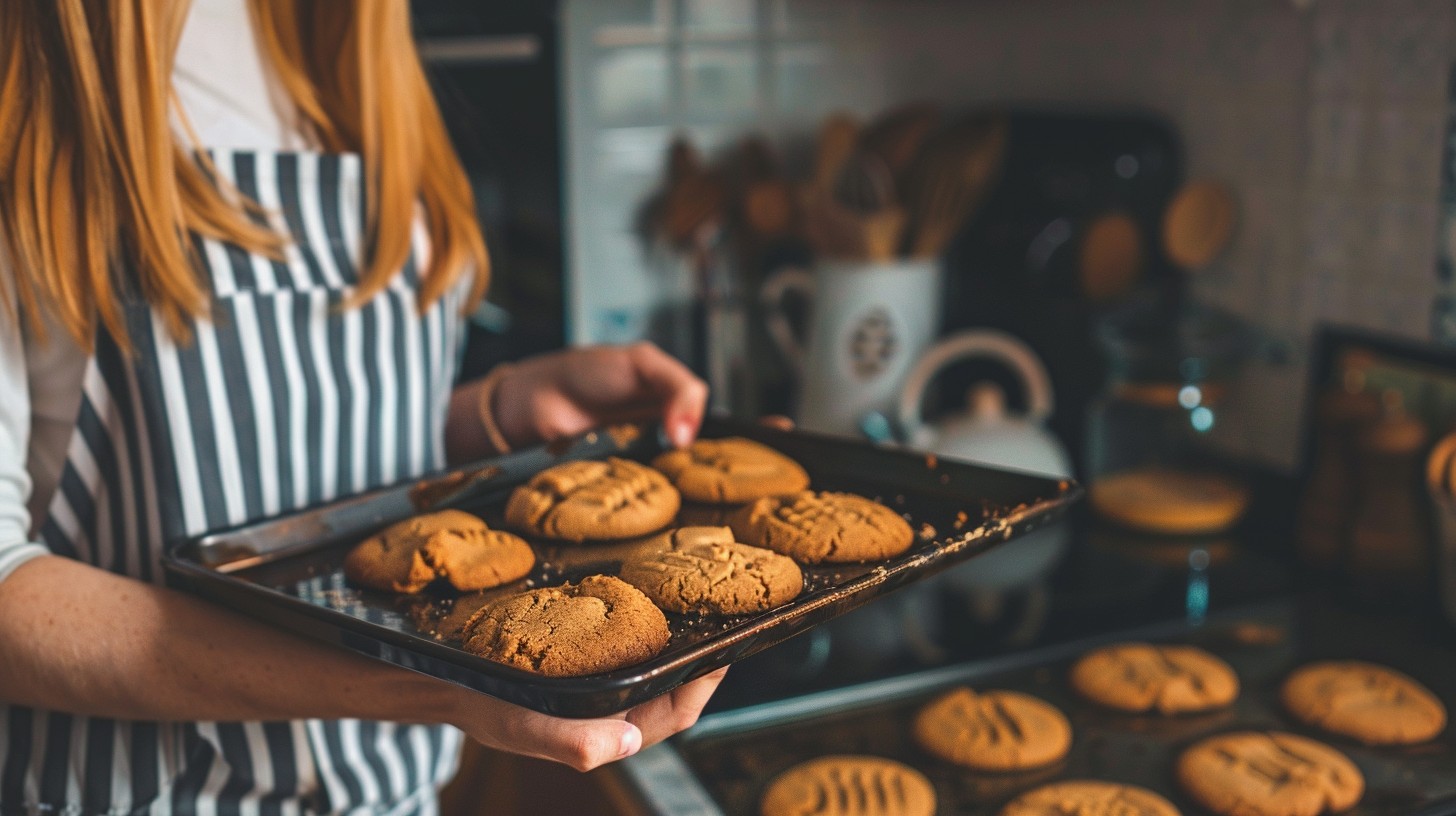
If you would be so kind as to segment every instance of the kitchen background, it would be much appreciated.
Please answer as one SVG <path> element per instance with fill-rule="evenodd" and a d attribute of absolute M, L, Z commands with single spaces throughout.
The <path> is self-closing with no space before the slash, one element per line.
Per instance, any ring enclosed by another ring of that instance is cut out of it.
<path fill-rule="evenodd" d="M 1118 626 L 1187 609 L 1190 623 L 1209 606 L 1208 568 L 1222 571 L 1211 594 L 1221 604 L 1285 588 L 1288 576 L 1267 564 L 1267 554 L 1330 530 L 1366 529 L 1379 564 L 1415 564 L 1397 585 L 1404 594 L 1430 575 L 1428 552 L 1406 562 L 1392 555 L 1426 546 L 1424 488 L 1412 477 L 1430 439 L 1391 452 L 1374 449 L 1391 467 L 1334 472 L 1367 495 L 1358 502 L 1310 489 L 1306 505 L 1334 508 L 1329 518 L 1293 508 L 1285 478 L 1300 468 L 1311 367 L 1323 362 L 1330 405 L 1339 402 L 1339 367 L 1317 359 L 1317 328 L 1332 323 L 1456 347 L 1456 4 L 1445 0 L 1102 0 L 501 0 L 416 2 L 418 30 L 447 114 L 477 185 L 496 265 L 495 283 L 470 351 L 467 371 L 564 343 L 621 342 L 660 334 L 663 312 L 703 317 L 687 304 L 699 290 L 682 260 L 641 234 L 643 208 L 662 187 L 670 145 L 683 136 L 710 160 L 731 157 L 748 134 L 765 136 L 797 180 L 808 176 L 820 123 L 839 110 L 867 121 L 902 103 L 932 100 L 948 115 L 988 109 L 1147 112 L 1176 133 L 1182 179 L 1213 179 L 1231 192 L 1239 213 L 1230 244 L 1207 265 L 1188 273 L 1192 299 L 1239 316 L 1260 339 L 1260 355 L 1240 368 L 1207 438 L 1228 458 L 1274 471 L 1275 479 L 1249 483 L 1279 497 L 1232 536 L 1172 537 L 1162 548 L 1100 528 L 1079 529 L 1075 548 L 1050 535 L 1018 547 L 1024 561 L 1068 559 L 1055 580 L 1047 640 L 1073 635 L 1056 629 L 1058 619 Z M 862 615 L 828 654 L 861 644 L 914 643 L 914 629 L 879 627 Z M 924 622 L 927 592 L 878 605 L 884 616 Z M 810 664 L 820 641 L 805 637 L 787 644 L 783 665 Z M 756 372 L 784 375 L 785 365 L 762 341 L 752 348 Z M 1004 621 L 965 623 L 981 613 L 952 619 L 971 642 Z M 1442 542 L 1456 541 L 1456 502 L 1443 509 Z M 1037 589 L 1001 603 L 1024 619 Z M 729 708 L 763 689 L 720 691 Z M 1456 547 L 1448 547 L 1446 584 L 1456 588 Z M 1119 618 L 1116 605 L 1145 595 L 1151 601 Z M 1144 561 L 1171 553 L 1157 582 Z M 751 302 L 757 281 L 739 279 L 737 296 Z M 1344 573 L 1373 574 L 1369 563 L 1350 558 Z M 947 254 L 952 266 L 974 258 L 962 247 Z M 1081 440 L 1063 440 L 1076 457 Z M 1072 388 L 1058 376 L 1059 398 Z"/>
<path fill-rule="evenodd" d="M 502 270 L 493 300 L 519 306 L 511 351 L 547 347 L 558 337 L 572 342 L 625 341 L 646 334 L 648 318 L 662 300 L 682 296 L 649 260 L 632 223 L 642 201 L 659 182 L 668 143 L 682 133 L 709 155 L 753 130 L 785 145 L 808 141 L 822 116 L 841 108 L 867 116 L 898 102 L 928 98 L 951 108 L 987 103 L 1057 103 L 1146 108 L 1169 117 L 1184 142 L 1187 178 L 1216 178 L 1234 190 L 1241 213 L 1231 247 L 1194 279 L 1196 295 L 1253 321 L 1288 347 L 1282 362 L 1250 365 L 1213 435 L 1227 451 L 1285 469 L 1294 466 L 1308 339 L 1321 320 L 1429 338 L 1445 286 L 1436 262 L 1452 239 L 1442 234 L 1442 174 L 1451 68 L 1456 61 L 1456 5 L 1439 0 L 1285 2 L 1281 0 L 1117 0 L 1092 4 L 1052 0 L 895 0 L 565 0 L 554 11 L 542 3 L 498 3 L 487 13 L 422 3 L 422 37 L 444 44 L 473 33 L 529 32 L 539 51 L 459 55 L 437 45 L 433 63 L 460 100 L 457 117 L 470 119 L 467 159 L 510 180 L 481 206 L 514 209 L 510 235 L 491 235 Z M 558 260 L 564 260 L 564 326 L 550 310 Z M 555 253 L 562 216 L 553 213 L 558 179 L 564 186 L 565 259 Z M 557 126 L 565 161 L 559 168 L 544 149 Z M 540 107 L 555 103 L 565 112 L 559 122 Z"/>

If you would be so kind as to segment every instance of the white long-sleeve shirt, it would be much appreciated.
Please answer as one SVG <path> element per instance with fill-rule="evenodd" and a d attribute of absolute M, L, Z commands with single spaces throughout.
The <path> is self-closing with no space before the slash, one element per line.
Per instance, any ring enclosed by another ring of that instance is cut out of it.
<path fill-rule="evenodd" d="M 78 410 L 87 357 L 58 324 L 48 320 L 47 342 L 43 343 L 0 310 L 0 581 L 28 559 L 48 552 L 34 540 L 60 479 Z M 270 150 L 307 149 L 286 94 L 266 67 L 253 31 L 245 0 L 193 0 L 178 48 L 172 79 L 181 105 L 203 147 Z M 0 266 L 0 285 L 11 286 L 14 271 Z"/>

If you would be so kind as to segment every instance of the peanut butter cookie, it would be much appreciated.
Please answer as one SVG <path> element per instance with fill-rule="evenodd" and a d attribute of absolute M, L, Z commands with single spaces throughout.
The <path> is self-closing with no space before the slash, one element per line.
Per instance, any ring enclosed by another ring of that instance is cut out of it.
<path fill-rule="evenodd" d="M 1056 708 L 1035 697 L 1014 691 L 991 691 L 979 693 L 961 686 L 941 696 L 921 709 L 914 720 L 915 739 L 926 751 L 948 761 L 978 770 L 1002 772 L 1024 770 L 1047 765 L 1066 757 L 1071 745 L 1071 727 L 1065 716 Z"/>
<path fill-rule="evenodd" d="M 504 515 L 509 524 L 527 533 L 574 542 L 621 539 L 652 533 L 670 524 L 680 506 L 679 494 L 661 473 L 642 464 L 614 457 L 604 461 L 576 461 L 563 463 L 542 471 L 511 493 Z"/>
<path fill-rule="evenodd" d="M 848 563 L 887 559 L 905 552 L 913 542 L 913 533 L 908 523 L 891 509 L 864 497 L 845 493 L 804 491 L 793 495 L 759 499 L 733 515 L 730 525 L 739 541 L 777 551 L 802 563 Z"/>
<path fill-rule="evenodd" d="M 1250 490 L 1233 480 L 1215 473 L 1188 472 L 1161 468 L 1147 468 L 1111 474 L 1095 480 L 1088 488 L 1089 503 L 1099 515 L 1131 529 L 1175 535 L 1191 535 L 1215 533 L 1232 526 L 1242 517 L 1251 499 Z"/>
<path fill-rule="evenodd" d="M 1434 739 L 1445 727 L 1447 713 L 1439 699 L 1418 682 L 1404 674 L 1380 665 L 1359 661 L 1330 661 L 1309 664 L 1290 674 L 1282 688 L 1281 701 L 1293 715 L 1305 723 L 1372 745 L 1416 744 Z"/>
<path fill-rule="evenodd" d="M 444 510 L 401 521 L 360 543 L 344 559 L 345 578 L 358 585 L 398 593 L 417 593 L 441 578 L 459 591 L 472 591 L 495 587 L 524 577 L 535 563 L 534 553 L 527 543 L 511 533 L 489 529 L 481 519 L 459 510 Z"/>
<path fill-rule="evenodd" d="M 699 439 L 686 448 L 669 451 L 658 456 L 651 465 L 667 475 L 685 499 L 706 503 L 741 504 L 764 497 L 798 492 L 809 487 L 809 477 L 800 464 L 767 446 L 739 436 L 720 439 Z"/>
<path fill-rule="evenodd" d="M 1177 808 L 1163 797 L 1145 788 L 1098 781 L 1077 780 L 1055 783 L 1029 791 L 1009 803 L 999 812 L 999 816 L 1122 816 L 1180 816 Z"/>
<path fill-rule="evenodd" d="M 463 629 L 463 646 L 467 651 L 522 670 L 549 676 L 577 676 L 606 672 L 645 661 L 662 651 L 671 636 L 663 613 L 641 592 L 615 577 L 597 575 L 584 578 L 580 583 L 529 591 L 499 599 L 482 607 Z"/>
<path fill-rule="evenodd" d="M 769 550 L 735 542 L 732 531 L 725 527 L 685 527 L 658 535 L 656 551 L 645 557 L 624 562 L 620 575 L 622 579 L 636 587 L 662 609 L 679 613 L 696 612 L 718 615 L 737 615 L 764 611 L 792 600 L 803 590 L 802 571 L 792 559 Z"/>
<path fill-rule="evenodd" d="M 1291 734 L 1279 732 L 1235 732 L 1206 739 L 1187 749 L 1179 758 L 1176 771 L 1179 783 L 1197 803 L 1222 816 L 1315 816 L 1342 811 L 1355 805 L 1363 794 L 1364 780 L 1357 767 L 1346 756 L 1324 744 Z"/>
<path fill-rule="evenodd" d="M 1084 656 L 1072 668 L 1070 682 L 1074 689 L 1088 699 L 1110 708 L 1137 713 L 1153 711 L 1166 715 L 1207 711 L 1231 705 L 1239 693 L 1239 681 L 1233 669 L 1221 659 L 1197 647 L 1126 643 L 1099 649 Z"/>
<path fill-rule="evenodd" d="M 841 755 L 818 758 L 792 767 L 775 778 L 764 793 L 761 804 L 761 816 L 934 816 L 936 804 L 934 788 L 926 777 L 910 767 L 894 761 L 874 756 Z"/>

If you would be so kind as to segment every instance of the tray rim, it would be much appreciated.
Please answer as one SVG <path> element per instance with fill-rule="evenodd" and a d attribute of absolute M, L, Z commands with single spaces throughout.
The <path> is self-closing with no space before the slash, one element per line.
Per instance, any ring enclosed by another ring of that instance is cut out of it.
<path fill-rule="evenodd" d="M 787 604 L 754 616 L 746 616 L 731 629 L 689 646 L 616 671 L 576 677 L 546 677 L 497 663 L 426 635 L 403 632 L 327 607 L 323 607 L 233 574 L 224 564 L 210 566 L 185 555 L 209 540 L 354 504 L 361 506 L 399 496 L 422 481 L 418 478 L 273 517 L 195 535 L 166 548 L 161 559 L 166 572 L 186 589 L 239 612 L 378 659 L 554 716 L 589 718 L 616 713 L 624 707 L 592 703 L 591 699 L 623 694 L 629 708 L 698 677 L 796 636 L 874 598 L 852 603 L 860 594 L 874 587 L 890 592 L 985 552 L 1062 516 L 1084 493 L 1076 481 L 979 465 L 947 457 L 938 457 L 950 465 L 1062 484 L 1058 494 L 967 528 L 956 539 L 886 567 L 877 567 L 804 602 Z M 922 459 L 925 452 L 884 448 L 863 442 L 798 430 L 787 431 L 712 417 L 704 423 L 704 436 L 786 434 L 821 443 L 860 447 Z M 470 463 L 423 477 L 426 481 L 487 469 L 508 458 L 537 456 L 557 444 Z M 632 691 L 672 673 L 681 676 L 649 694 L 634 696 Z M 557 703 L 547 705 L 511 688 L 533 688 L 556 697 Z M 248 596 L 269 608 L 264 615 L 233 601 Z M 600 429 L 573 438 L 570 449 L 609 432 Z M 288 617 L 303 619 L 305 627 L 286 626 Z M 284 547 L 277 557 L 284 558 L 302 551 Z M 333 545 L 332 540 L 306 546 L 307 551 Z M 320 634 L 324 626 L 337 630 L 334 637 Z M 569 457 L 551 453 L 553 463 Z"/>

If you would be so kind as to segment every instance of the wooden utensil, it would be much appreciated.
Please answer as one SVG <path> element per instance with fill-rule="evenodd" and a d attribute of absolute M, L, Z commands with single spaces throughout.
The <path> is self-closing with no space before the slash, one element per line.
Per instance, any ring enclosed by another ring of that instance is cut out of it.
<path fill-rule="evenodd" d="M 857 120 L 849 114 L 841 112 L 830 115 L 825 119 L 819 130 L 812 181 L 812 185 L 825 194 L 831 194 L 842 167 L 854 151 L 859 140 L 860 128 Z"/>
<path fill-rule="evenodd" d="M 667 224 L 670 198 L 682 194 L 673 192 L 689 179 L 704 171 L 703 157 L 686 137 L 678 136 L 670 143 L 665 164 L 663 181 L 657 190 L 643 202 L 636 215 L 634 227 L 643 240 L 650 244 L 664 239 L 673 244 Z"/>
<path fill-rule="evenodd" d="M 1005 153 L 1009 130 L 1005 117 L 997 114 L 983 114 L 964 119 L 931 139 L 925 146 L 909 177 L 906 201 L 911 211 L 912 225 L 908 249 L 911 257 L 935 257 L 942 253 L 961 226 L 984 200 L 996 178 Z"/>
<path fill-rule="evenodd" d="M 1141 275 L 1144 263 L 1142 233 L 1135 220 L 1126 213 L 1107 213 L 1094 219 L 1084 230 L 1079 250 L 1078 267 L 1079 282 L 1084 296 L 1095 302 L 1107 302 L 1127 293 Z"/>
<path fill-rule="evenodd" d="M 894 205 L 897 199 L 894 186 L 894 178 L 889 168 L 879 156 L 869 151 L 857 150 L 844 162 L 834 187 L 834 200 L 854 213 L 865 215 L 874 214 Z"/>
<path fill-rule="evenodd" d="M 859 149 L 879 157 L 895 182 L 897 195 L 902 194 L 907 174 L 924 143 L 939 123 L 941 116 L 939 107 L 930 102 L 914 102 L 888 110 L 866 127 L 859 140 Z"/>
<path fill-rule="evenodd" d="M 1186 269 L 1199 269 L 1211 263 L 1230 244 L 1237 217 L 1237 206 L 1232 192 L 1223 184 L 1210 180 L 1194 180 L 1186 183 L 1175 193 L 1164 212 L 1163 225 L 1163 249 L 1173 262 Z"/>
<path fill-rule="evenodd" d="M 669 190 L 664 202 L 663 231 L 672 245 L 682 248 L 689 248 L 693 246 L 700 231 L 710 224 L 721 222 L 727 200 L 727 190 L 720 173 L 710 169 L 703 169 L 693 173 Z"/>

